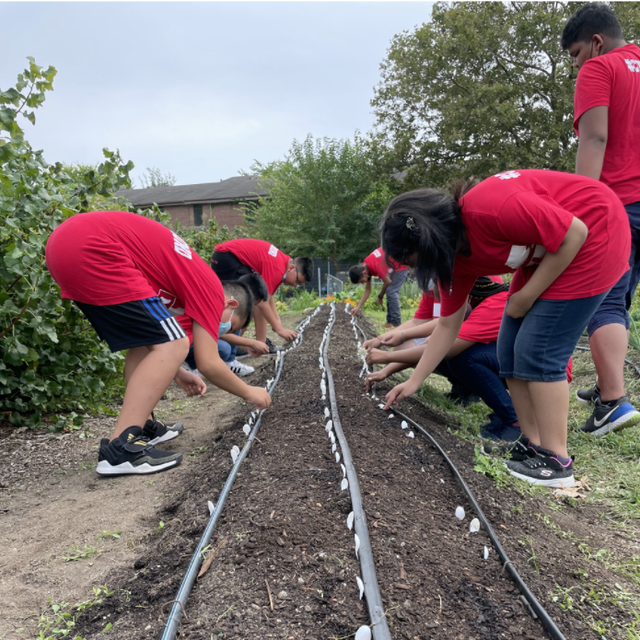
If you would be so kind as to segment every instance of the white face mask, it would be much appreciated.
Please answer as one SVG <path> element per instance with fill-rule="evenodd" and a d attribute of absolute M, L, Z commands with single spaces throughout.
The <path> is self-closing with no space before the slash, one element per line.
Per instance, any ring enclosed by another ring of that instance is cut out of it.
<path fill-rule="evenodd" d="M 225 334 L 231 330 L 231 318 L 232 318 L 235 311 L 235 309 L 232 309 L 231 315 L 229 317 L 228 321 L 224 322 L 220 322 L 219 327 L 219 337 L 223 336 Z M 232 296 L 231 299 L 235 299 Z"/>

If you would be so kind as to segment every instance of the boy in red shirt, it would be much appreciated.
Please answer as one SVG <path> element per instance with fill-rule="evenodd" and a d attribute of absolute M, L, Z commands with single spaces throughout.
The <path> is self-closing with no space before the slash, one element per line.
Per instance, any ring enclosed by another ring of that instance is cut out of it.
<path fill-rule="evenodd" d="M 254 312 L 256 340 L 265 343 L 269 346 L 269 353 L 275 353 L 278 349 L 267 337 L 267 321 L 278 335 L 288 342 L 295 340 L 297 336 L 296 331 L 285 329 L 280 320 L 273 296 L 278 287 L 283 283 L 290 286 L 301 286 L 311 281 L 313 264 L 311 259 L 306 257 L 291 258 L 269 242 L 256 239 L 236 239 L 219 244 L 215 247 L 211 262 L 212 268 L 221 280 L 236 280 L 244 275 L 254 272 L 261 276 L 267 286 L 268 296 L 267 300 L 256 301 Z M 232 348 L 232 354 L 235 358 L 235 352 Z"/>
<path fill-rule="evenodd" d="M 206 263 L 173 231 L 154 221 L 129 212 L 100 211 L 75 215 L 64 222 L 51 234 L 46 247 L 46 260 L 49 271 L 60 287 L 62 297 L 73 300 L 113 351 L 127 350 L 125 361 L 126 389 L 122 408 L 112 438 L 101 440 L 97 473 L 107 475 L 155 473 L 177 465 L 183 459 L 180 454 L 155 449 L 153 444 L 178 437 L 183 425 L 165 425 L 154 419 L 151 413 L 172 379 L 190 395 L 204 394 L 206 387 L 198 377 L 180 368 L 189 350 L 189 340 L 174 316 L 185 315 L 192 319 L 195 342 L 195 358 L 199 369 L 215 384 L 261 409 L 270 405 L 270 397 L 264 389 L 247 385 L 234 375 L 218 357 L 217 342 L 220 335 L 231 329 L 238 329 L 250 322 L 253 300 L 247 285 L 229 282 L 224 288 Z"/>
<path fill-rule="evenodd" d="M 383 247 L 388 256 L 413 268 L 423 290 L 431 277 L 438 277 L 442 315 L 411 378 L 387 393 L 387 407 L 413 394 L 444 358 L 457 339 L 466 312 L 468 296 L 478 276 L 514 272 L 497 344 L 500 373 L 507 381 L 523 435 L 512 446 L 488 449 L 512 457 L 506 464 L 512 474 L 531 483 L 549 486 L 572 486 L 574 482 L 572 463 L 567 451 L 567 427 L 569 395 L 566 372 L 568 361 L 583 331 L 604 298 L 628 268 L 630 237 L 627 215 L 617 196 L 605 185 L 589 178 L 551 171 L 517 170 L 496 174 L 467 191 L 462 184 L 453 196 L 435 189 L 420 189 L 397 196 L 389 205 L 382 222 Z"/>
<path fill-rule="evenodd" d="M 597 436 L 638 424 L 640 416 L 625 395 L 623 371 L 630 325 L 628 311 L 640 279 L 640 261 L 637 254 L 640 249 L 640 47 L 625 42 L 618 20 L 608 4 L 588 3 L 571 17 L 563 30 L 561 46 L 572 55 L 574 67 L 579 70 L 574 97 L 574 128 L 580 139 L 576 160 L 576 173 L 602 181 L 616 193 L 625 207 L 630 224 L 632 241 L 629 262 L 630 270 L 624 274 L 594 315 L 588 326 L 592 356 L 599 377 L 593 388 L 579 390 L 576 395 L 580 401 L 595 403 L 593 414 L 580 429 Z"/>
<path fill-rule="evenodd" d="M 365 284 L 365 290 L 359 302 L 351 312 L 353 316 L 357 315 L 370 295 L 372 288 L 371 278 L 374 276 L 379 278 L 384 282 L 375 303 L 382 305 L 386 293 L 387 299 L 387 314 L 385 327 L 389 328 L 398 326 L 402 323 L 399 299 L 399 292 L 407 277 L 406 267 L 399 265 L 389 266 L 381 246 L 363 260 L 363 265 L 353 265 L 348 271 L 350 279 L 353 284 Z"/>

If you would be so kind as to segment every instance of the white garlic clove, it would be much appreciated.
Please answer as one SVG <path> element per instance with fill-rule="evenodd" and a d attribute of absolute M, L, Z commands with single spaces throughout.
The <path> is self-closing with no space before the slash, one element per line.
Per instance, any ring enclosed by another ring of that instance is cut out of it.
<path fill-rule="evenodd" d="M 401 423 L 401 428 L 404 430 L 408 429 L 408 424 L 407 422 L 403 420 Z"/>
<path fill-rule="evenodd" d="M 215 509 L 214 504 L 210 501 L 207 502 L 210 516 L 212 515 Z"/>
<path fill-rule="evenodd" d="M 347 519 L 347 525 L 349 530 L 351 530 L 353 528 L 354 518 L 354 513 L 352 510 L 349 515 Z"/>
<path fill-rule="evenodd" d="M 337 463 L 339 463 L 341 458 L 340 459 L 340 455 L 336 450 L 335 454 L 335 458 Z"/>
<path fill-rule="evenodd" d="M 232 458 L 233 464 L 235 464 L 238 457 L 240 451 L 238 447 L 235 445 L 231 448 L 230 454 Z"/>
<path fill-rule="evenodd" d="M 465 516 L 465 511 L 463 507 L 459 506 L 458 506 L 455 511 L 455 515 L 458 519 L 463 520 Z"/>
<path fill-rule="evenodd" d="M 408 437 L 413 439 L 414 438 L 415 438 L 414 432 L 413 431 L 409 431 L 407 435 Z"/>
<path fill-rule="evenodd" d="M 337 447 L 336 443 L 334 442 L 332 445 L 332 453 L 336 453 Z"/>
<path fill-rule="evenodd" d="M 377 406 L 381 409 L 384 409 L 385 405 L 384 403 L 381 403 Z"/>
<path fill-rule="evenodd" d="M 389 414 L 388 418 L 391 419 L 393 419 L 395 417 L 394 414 L 390 413 L 392 414 Z"/>
<path fill-rule="evenodd" d="M 245 424 L 243 427 L 243 432 L 248 436 L 251 430 L 251 428 L 249 424 Z"/>
<path fill-rule="evenodd" d="M 357 560 L 358 558 L 358 557 L 360 546 L 360 540 L 358 535 L 356 534 L 354 534 L 355 546 L 355 553 Z"/>
<path fill-rule="evenodd" d="M 360 577 L 358 576 L 357 575 L 356 580 L 359 590 L 359 599 L 361 600 L 364 594 L 364 584 Z"/>
<path fill-rule="evenodd" d="M 341 482 L 341 490 L 345 490 L 348 489 L 348 481 L 346 478 L 342 478 L 344 479 Z"/>
<path fill-rule="evenodd" d="M 485 547 L 484 545 L 484 552 L 483 556 L 484 560 L 487 560 L 489 556 L 489 550 L 486 545 Z"/>
<path fill-rule="evenodd" d="M 325 418 L 329 418 L 330 416 L 330 412 L 328 408 L 326 407 L 325 406 L 324 413 Z"/>
<path fill-rule="evenodd" d="M 470 532 L 473 533 L 478 532 L 480 529 L 480 523 L 478 519 L 479 518 L 473 518 L 471 522 L 470 523 Z"/>
<path fill-rule="evenodd" d="M 343 475 L 343 477 L 346 477 L 346 469 L 344 464 L 340 464 Z"/>
<path fill-rule="evenodd" d="M 355 640 L 371 640 L 372 636 L 370 627 L 363 625 L 357 631 L 355 635 Z"/>

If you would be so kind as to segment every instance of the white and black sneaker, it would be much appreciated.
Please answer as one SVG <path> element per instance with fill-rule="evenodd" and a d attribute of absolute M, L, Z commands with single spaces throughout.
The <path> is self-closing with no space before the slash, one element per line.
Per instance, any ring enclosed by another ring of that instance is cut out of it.
<path fill-rule="evenodd" d="M 148 439 L 142 435 L 142 429 L 136 425 L 127 429 L 117 438 L 111 441 L 106 438 L 101 440 L 99 452 L 99 462 L 96 470 L 99 475 L 149 474 L 159 472 L 178 465 L 182 459 L 182 454 L 164 451 L 156 449 L 150 443 Z"/>
<path fill-rule="evenodd" d="M 509 460 L 504 463 L 512 476 L 536 485 L 545 486 L 553 488 L 566 488 L 574 486 L 575 480 L 573 473 L 572 458 L 568 459 L 568 462 L 564 463 L 552 452 L 539 448 L 536 456 L 524 461 Z"/>
<path fill-rule="evenodd" d="M 227 365 L 234 374 L 238 376 L 246 376 L 254 373 L 255 369 L 238 361 L 239 360 L 235 360 L 231 362 L 226 362 Z"/>
<path fill-rule="evenodd" d="M 149 439 L 149 444 L 154 445 L 169 441 L 179 436 L 184 430 L 183 424 L 179 422 L 166 424 L 156 419 L 152 412 L 152 420 L 147 420 L 141 434 L 145 437 Z"/>
<path fill-rule="evenodd" d="M 595 400 L 601 398 L 601 392 L 596 381 L 596 383 L 591 387 L 587 388 L 583 388 L 576 391 L 576 397 L 579 402 L 586 403 L 595 403 Z"/>

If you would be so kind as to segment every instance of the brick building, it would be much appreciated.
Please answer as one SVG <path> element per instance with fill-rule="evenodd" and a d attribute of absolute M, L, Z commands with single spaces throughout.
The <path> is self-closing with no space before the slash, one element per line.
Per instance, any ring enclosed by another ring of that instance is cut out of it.
<path fill-rule="evenodd" d="M 243 214 L 244 210 L 243 203 L 255 201 L 261 196 L 267 195 L 264 188 L 260 185 L 256 176 L 239 176 L 217 182 L 189 185 L 180 185 L 144 188 L 118 191 L 116 195 L 127 199 L 135 206 L 140 208 L 149 207 L 154 203 L 171 216 L 172 226 L 178 221 L 182 227 L 199 227 L 207 224 L 210 218 L 215 218 L 219 225 L 225 225 L 232 229 L 236 226 L 244 226 Z"/>

